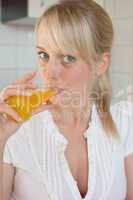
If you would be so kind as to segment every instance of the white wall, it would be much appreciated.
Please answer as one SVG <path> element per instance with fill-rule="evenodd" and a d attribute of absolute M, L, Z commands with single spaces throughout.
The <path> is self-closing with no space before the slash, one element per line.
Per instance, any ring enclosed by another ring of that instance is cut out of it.
<path fill-rule="evenodd" d="M 130 90 L 130 86 L 133 85 L 133 14 L 132 10 L 133 6 L 133 0 L 98 0 L 103 3 L 106 9 L 109 13 L 112 19 L 114 25 L 115 33 L 115 37 L 114 46 L 112 52 L 112 61 L 111 68 L 112 80 L 114 95 L 113 97 L 115 101 L 119 101 L 120 99 L 127 98 L 129 99 L 129 94 L 127 94 L 127 91 Z M 19 26 L 10 26 L 0 25 L 0 88 L 1 88 L 10 83 L 15 79 L 25 72 L 29 71 L 33 68 L 37 68 L 35 51 L 34 44 L 34 40 L 33 27 Z"/>
<path fill-rule="evenodd" d="M 121 99 L 126 99 L 131 100 L 133 95 L 133 8 L 133 1 L 131 0 L 104 0 L 104 5 L 111 17 L 113 22 L 115 33 L 115 37 L 114 44 L 112 52 L 112 62 L 111 66 L 112 78 L 113 89 L 114 93 L 113 97 L 114 101 L 118 101 Z"/>
<path fill-rule="evenodd" d="M 30 71 L 36 67 L 37 69 L 36 60 L 35 45 L 35 41 L 33 32 L 34 28 L 33 26 L 13 26 L 1 25 L 0 23 L 0 88 L 2 88 L 8 84 L 9 84 L 15 79 L 19 77 L 24 73 L 28 71 Z"/>

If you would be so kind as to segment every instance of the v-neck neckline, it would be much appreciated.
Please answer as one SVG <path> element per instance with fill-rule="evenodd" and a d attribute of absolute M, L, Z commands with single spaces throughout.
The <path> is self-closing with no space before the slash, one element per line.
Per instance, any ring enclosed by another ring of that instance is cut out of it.
<path fill-rule="evenodd" d="M 93 193 L 95 182 L 95 165 L 94 148 L 93 141 L 94 137 L 94 133 L 92 134 L 94 124 L 95 125 L 96 124 L 92 121 L 95 120 L 93 115 L 94 115 L 95 106 L 93 103 L 92 112 L 92 116 L 90 125 L 84 133 L 84 137 L 86 138 L 87 142 L 87 151 L 89 154 L 87 152 L 88 163 L 88 175 L 87 184 L 88 186 L 86 194 L 84 198 L 82 197 L 78 187 L 77 182 L 74 178 L 72 174 L 67 160 L 65 154 L 65 150 L 68 144 L 68 140 L 67 139 L 60 131 L 57 125 L 55 123 L 52 114 L 48 111 L 50 115 L 52 122 L 53 126 L 54 124 L 55 136 L 59 139 L 61 143 L 59 144 L 63 144 L 62 147 L 62 151 L 61 158 L 63 162 L 63 163 L 62 167 L 64 176 L 72 193 L 73 193 L 73 198 L 74 196 L 75 200 L 87 200 L 88 196 L 91 198 Z M 89 135 L 89 140 L 88 138 Z M 89 151 L 88 150 L 89 148 Z"/>
<path fill-rule="evenodd" d="M 48 109 L 47 111 L 49 115 L 50 119 L 49 121 L 51 121 L 53 126 L 54 126 L 54 127 L 56 131 L 54 132 L 57 134 L 55 134 L 58 138 L 59 139 L 65 144 L 63 145 L 66 145 L 67 146 L 69 141 L 68 140 L 61 131 L 55 122 L 52 114 Z M 91 122 L 90 120 L 89 125 L 86 130 L 85 130 L 83 135 L 85 139 L 87 139 L 88 131 L 94 122 L 95 120 L 94 111 L 95 113 L 96 109 L 94 102 L 92 105 L 91 118 Z"/>
<path fill-rule="evenodd" d="M 88 163 L 88 172 L 87 187 L 88 185 L 86 194 L 84 198 L 82 197 L 76 181 L 72 174 L 67 160 L 65 154 L 65 147 L 62 155 L 62 160 L 64 164 L 62 166 L 64 176 L 67 182 L 69 187 L 72 192 L 74 197 L 75 197 L 75 200 L 87 200 L 88 196 L 91 198 L 93 192 L 95 180 L 95 167 L 94 162 L 95 164 L 94 157 L 94 148 L 92 147 L 93 139 L 92 134 L 90 138 L 89 136 L 89 141 L 87 138 L 87 152 L 89 148 L 89 154 L 87 153 Z M 92 130 L 92 126 L 90 130 L 88 127 L 87 131 Z"/>

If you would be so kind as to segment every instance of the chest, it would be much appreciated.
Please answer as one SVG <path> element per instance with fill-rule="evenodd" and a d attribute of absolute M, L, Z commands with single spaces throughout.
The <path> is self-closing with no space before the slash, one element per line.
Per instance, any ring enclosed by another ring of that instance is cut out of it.
<path fill-rule="evenodd" d="M 72 177 L 77 183 L 78 188 L 81 196 L 83 197 L 87 194 L 88 186 L 88 176 L 89 172 L 88 159 L 88 148 L 87 139 L 85 139 L 84 134 L 85 128 L 85 124 L 84 124 L 76 129 L 75 127 L 64 126 L 60 123 L 57 123 L 56 121 L 59 130 L 68 141 L 68 143 L 64 153 L 65 158 L 68 165 L 69 170 L 70 174 Z"/>
<path fill-rule="evenodd" d="M 91 133 L 87 140 L 79 141 L 75 139 L 71 144 L 70 141 L 64 151 L 65 144 L 63 140 L 61 134 L 56 134 L 56 130 L 52 136 L 50 128 L 45 135 L 44 140 L 43 151 L 40 152 L 45 152 L 43 158 L 43 168 L 42 168 L 44 172 L 40 178 L 43 182 L 46 177 L 46 182 L 52 194 L 53 190 L 57 197 L 56 200 L 62 200 L 62 196 L 64 200 L 72 199 L 71 200 L 77 199 L 75 200 L 81 199 L 80 196 L 84 197 L 87 190 L 87 178 L 89 173 L 88 190 L 88 194 L 85 199 L 99 199 L 99 197 L 104 197 L 109 200 L 125 199 L 124 196 L 126 192 L 126 178 L 124 172 L 124 165 L 122 159 L 122 151 L 118 148 L 112 148 L 113 145 L 107 140 L 100 138 L 97 133 L 97 137 L 93 137 L 95 136 L 94 128 L 92 136 Z M 36 161 L 32 166 L 32 171 L 31 168 L 31 161 L 34 161 L 34 157 L 38 159 L 38 153 L 36 150 L 36 141 L 31 140 L 27 143 L 32 145 L 30 147 L 31 151 L 27 151 L 27 154 L 22 155 L 17 156 L 17 159 L 15 163 L 21 163 L 21 166 L 25 166 L 25 170 L 30 171 L 33 176 L 33 180 L 39 185 L 38 178 L 40 175 L 36 166 Z M 71 174 L 78 183 L 78 190 L 73 182 L 69 172 L 71 169 Z M 21 185 L 28 185 L 25 182 L 25 178 L 21 177 Z M 24 163 L 22 163 L 22 158 L 26 156 L 29 159 Z M 69 165 L 69 170 L 67 169 L 66 160 Z M 64 154 L 65 152 L 66 162 L 64 159 Z M 89 162 L 89 167 L 86 166 Z M 120 187 L 116 187 L 117 184 Z M 20 176 L 17 177 L 20 178 Z"/>
<path fill-rule="evenodd" d="M 88 172 L 89 174 L 88 165 L 88 152 L 87 141 L 84 139 L 76 140 L 71 141 L 68 145 L 65 152 L 66 161 L 67 161 L 71 174 L 77 183 L 78 188 L 82 197 L 84 197 L 86 195 L 88 186 Z"/>

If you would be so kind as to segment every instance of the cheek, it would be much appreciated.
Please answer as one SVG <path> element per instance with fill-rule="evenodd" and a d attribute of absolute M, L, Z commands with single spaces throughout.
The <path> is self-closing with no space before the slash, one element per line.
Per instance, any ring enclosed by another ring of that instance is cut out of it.
<path fill-rule="evenodd" d="M 47 84 L 47 78 L 46 71 L 45 73 L 43 69 L 39 69 L 39 75 L 41 79 L 41 80 L 44 85 Z"/>
<path fill-rule="evenodd" d="M 40 69 L 39 72 L 41 78 L 44 79 L 45 78 L 45 74 L 44 74 L 43 70 Z"/>
<path fill-rule="evenodd" d="M 86 82 L 90 80 L 91 78 L 91 73 L 88 69 L 78 68 L 80 69 L 67 70 L 61 73 L 62 80 L 64 80 L 64 81 L 69 83 L 72 84 L 76 83 L 77 85 L 77 83 L 81 84 Z"/>
<path fill-rule="evenodd" d="M 44 84 L 45 83 L 47 82 L 47 69 L 46 64 L 42 61 L 39 60 L 38 62 L 39 70 L 39 74 Z"/>
<path fill-rule="evenodd" d="M 44 62 L 39 58 L 38 59 L 38 65 L 41 66 L 39 67 L 44 66 Z"/>

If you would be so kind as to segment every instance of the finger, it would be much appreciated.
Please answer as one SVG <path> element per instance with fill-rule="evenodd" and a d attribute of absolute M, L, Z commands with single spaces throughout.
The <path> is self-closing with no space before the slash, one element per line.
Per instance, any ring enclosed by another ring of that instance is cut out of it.
<path fill-rule="evenodd" d="M 4 112 L 7 116 L 8 115 L 16 121 L 21 122 L 23 121 L 19 114 L 8 105 L 9 104 L 4 103 L 2 104 L 0 104 L 0 113 L 3 115 Z"/>
<path fill-rule="evenodd" d="M 33 79 L 35 76 L 37 72 L 35 71 L 31 71 L 33 72 L 28 73 L 25 75 L 20 79 L 16 80 L 13 84 L 20 84 L 25 83 Z"/>
<path fill-rule="evenodd" d="M 28 90 L 12 89 L 8 89 L 4 92 L 2 92 L 4 93 L 0 95 L 0 98 L 1 102 L 5 101 L 6 100 L 11 96 L 31 96 L 34 91 L 37 91 L 35 90 L 28 89 Z"/>
<path fill-rule="evenodd" d="M 37 108 L 32 111 L 32 115 L 34 115 L 49 109 L 52 108 L 53 104 L 49 103 L 44 103 L 42 104 Z"/>
<path fill-rule="evenodd" d="M 14 88 L 22 90 L 23 89 L 38 89 L 38 86 L 35 84 L 31 82 L 32 83 L 27 82 L 29 83 L 20 84 L 10 85 L 5 89 L 16 89 Z"/>
<path fill-rule="evenodd" d="M 0 102 L 2 102 L 8 98 L 9 96 L 18 95 L 22 93 L 23 91 L 23 95 L 27 95 L 24 93 L 24 89 L 22 92 L 22 88 L 19 88 L 15 86 L 11 85 L 6 87 L 1 91 L 0 96 Z"/>
<path fill-rule="evenodd" d="M 4 91 L 8 89 L 21 89 L 19 90 L 26 89 L 38 89 L 38 86 L 35 84 L 31 82 L 29 83 L 30 82 L 22 84 L 17 84 L 13 85 L 15 84 L 11 85 L 10 85 L 4 88 L 2 91 L 4 90 Z"/>

